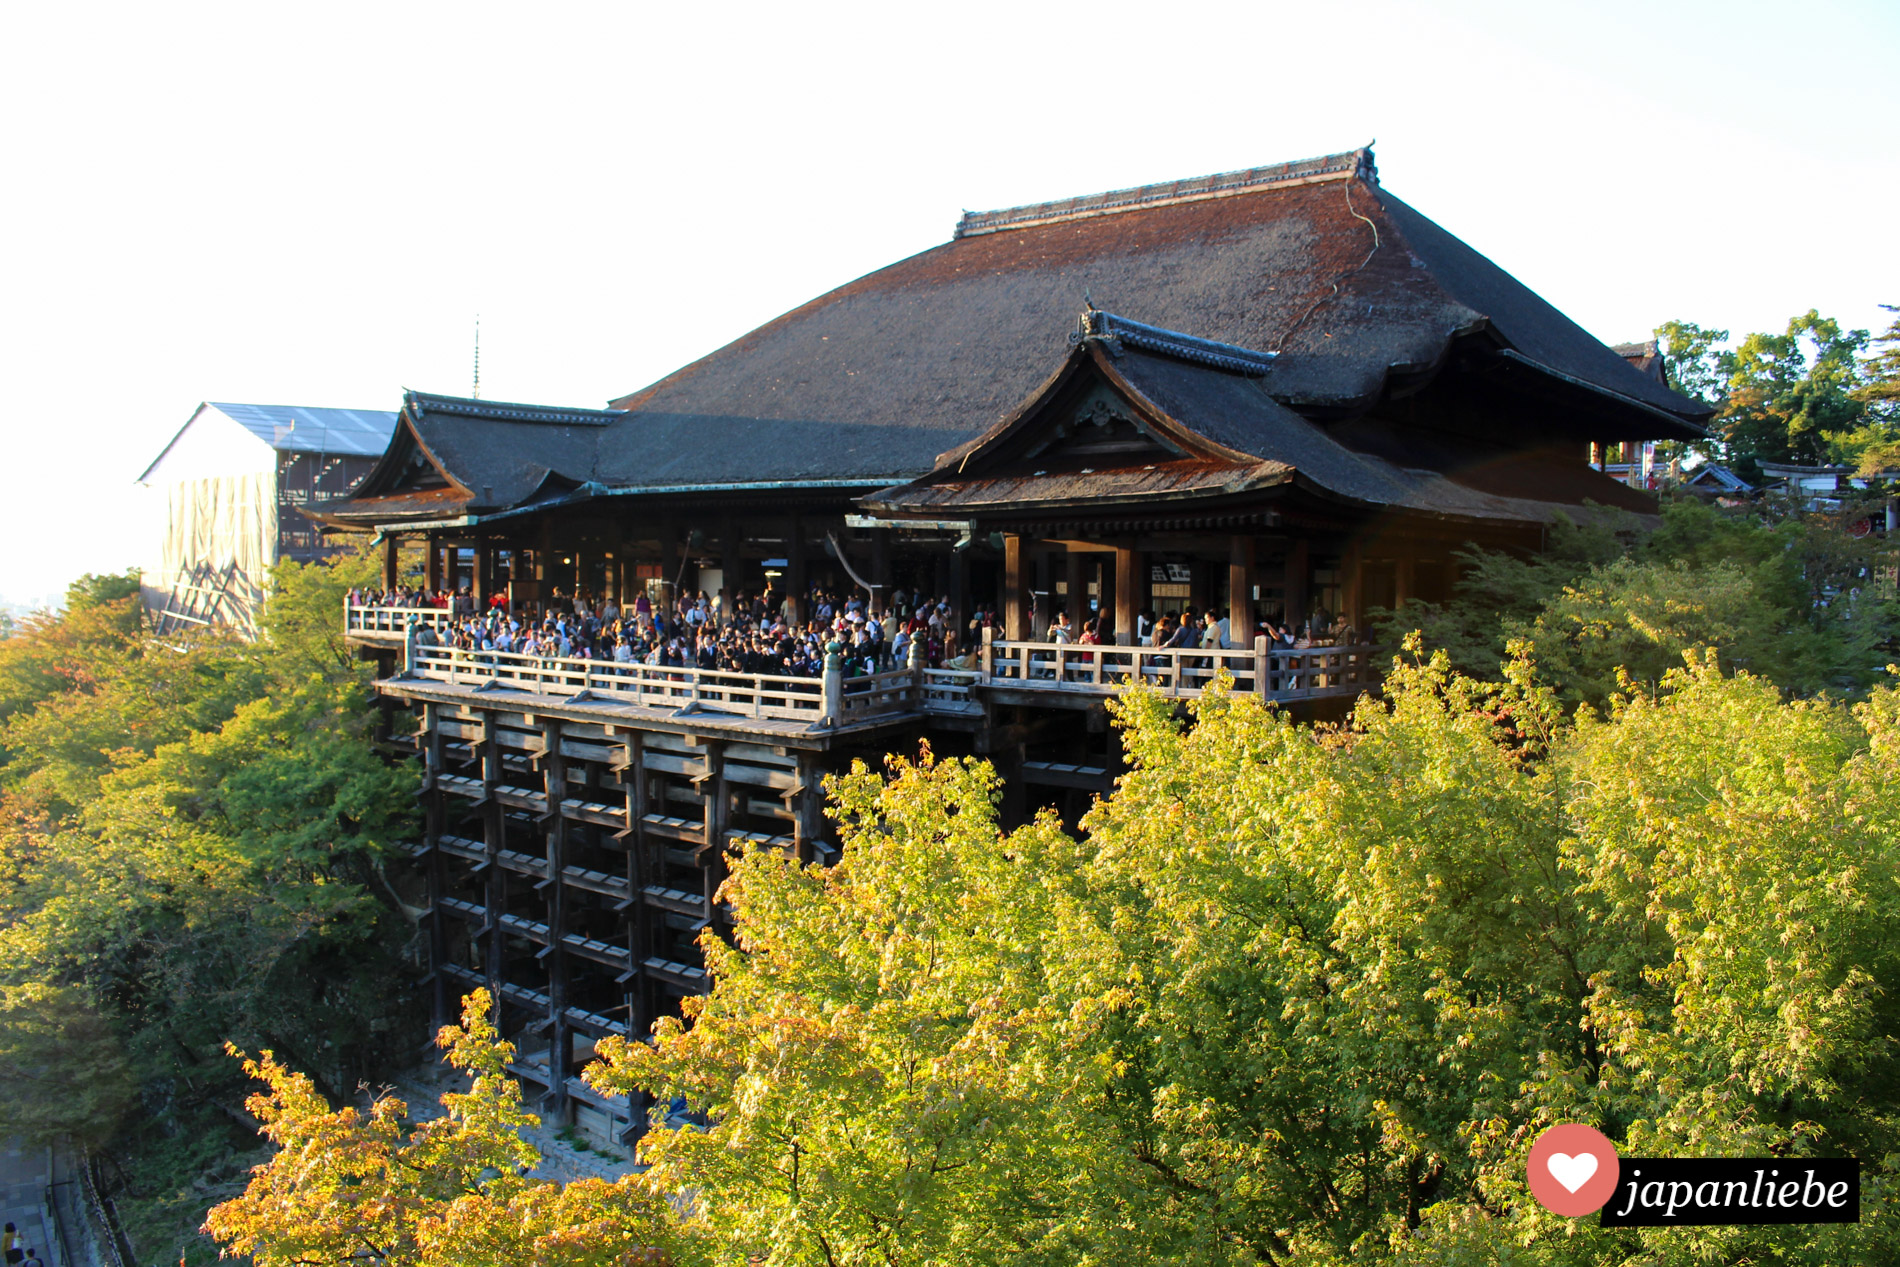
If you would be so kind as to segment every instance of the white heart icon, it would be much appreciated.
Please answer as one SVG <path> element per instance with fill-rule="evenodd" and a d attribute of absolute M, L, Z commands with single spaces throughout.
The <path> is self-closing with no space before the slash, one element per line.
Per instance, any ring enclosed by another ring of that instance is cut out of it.
<path fill-rule="evenodd" d="M 1546 1165 L 1551 1176 L 1570 1193 L 1576 1193 L 1598 1170 L 1598 1158 L 1592 1153 L 1581 1153 L 1574 1156 L 1563 1153 L 1552 1153 L 1547 1159 Z"/>

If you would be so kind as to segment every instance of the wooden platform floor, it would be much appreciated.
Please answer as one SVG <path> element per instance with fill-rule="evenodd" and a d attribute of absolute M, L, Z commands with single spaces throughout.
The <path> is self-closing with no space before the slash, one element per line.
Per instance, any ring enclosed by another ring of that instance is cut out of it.
<path fill-rule="evenodd" d="M 428 679 L 396 677 L 376 681 L 377 692 L 401 699 L 538 714 L 598 724 L 632 726 L 642 730 L 743 739 L 789 747 L 823 751 L 846 739 L 855 742 L 881 734 L 899 732 L 925 720 L 926 714 L 913 710 L 817 729 L 804 720 L 743 716 L 702 708 L 670 710 L 618 702 L 599 697 L 578 701 L 568 696 L 451 684 Z"/>

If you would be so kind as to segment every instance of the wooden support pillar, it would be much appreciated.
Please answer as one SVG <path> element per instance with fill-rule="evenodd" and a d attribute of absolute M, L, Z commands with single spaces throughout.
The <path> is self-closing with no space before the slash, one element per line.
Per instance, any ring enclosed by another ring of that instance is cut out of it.
<path fill-rule="evenodd" d="M 1005 639 L 1009 641 L 1023 641 L 1028 639 L 1028 596 L 1026 592 L 1029 582 L 1025 572 L 1021 535 L 1008 533 L 1005 537 L 1005 608 L 1004 617 Z"/>
<path fill-rule="evenodd" d="M 790 801 L 794 816 L 793 832 L 795 858 L 802 865 L 810 865 L 816 859 L 816 844 L 823 819 L 822 770 L 812 753 L 800 749 L 796 754 L 796 787 Z"/>
<path fill-rule="evenodd" d="M 389 535 L 384 537 L 383 584 L 385 590 L 393 590 L 397 588 L 398 574 L 398 544 L 395 536 Z"/>
<path fill-rule="evenodd" d="M 1064 603 L 1074 635 L 1079 637 L 1082 625 L 1090 618 L 1087 589 L 1090 557 L 1088 553 L 1070 548 L 1065 555 L 1065 586 L 1067 591 Z"/>
<path fill-rule="evenodd" d="M 722 521 L 720 531 L 723 587 L 725 594 L 721 609 L 725 619 L 730 620 L 734 603 L 740 590 L 739 581 L 740 553 L 739 529 L 735 520 L 729 517 Z"/>
<path fill-rule="evenodd" d="M 1136 641 L 1136 627 L 1141 595 L 1140 574 L 1142 556 L 1140 550 L 1118 546 L 1115 551 L 1115 642 L 1119 645 L 1134 645 Z"/>
<path fill-rule="evenodd" d="M 1026 755 L 1026 746 L 1020 742 L 1010 742 L 993 750 L 989 758 L 1002 782 L 1000 812 L 1001 825 L 1005 831 L 1013 830 L 1028 820 L 1026 791 L 1023 775 L 1023 765 Z"/>
<path fill-rule="evenodd" d="M 676 615 L 677 594 L 675 582 L 680 570 L 680 551 L 677 527 L 670 515 L 661 520 L 658 532 L 659 565 L 662 597 L 654 604 L 656 619 L 663 615 L 670 618 Z"/>
<path fill-rule="evenodd" d="M 628 729 L 623 736 L 620 777 L 624 789 L 628 827 L 623 838 L 627 848 L 625 867 L 629 895 L 625 929 L 632 970 L 625 982 L 629 1034 L 644 1034 L 654 1019 L 649 1004 L 642 963 L 653 952 L 652 913 L 644 900 L 644 888 L 658 872 L 649 857 L 643 822 L 647 809 L 648 778 L 644 769 L 644 735 L 638 730 Z"/>
<path fill-rule="evenodd" d="M 445 819 L 444 794 L 436 784 L 436 776 L 441 772 L 442 752 L 437 704 L 425 702 L 422 707 L 425 770 L 424 825 L 428 920 L 429 965 L 431 974 L 432 1029 L 454 1022 L 444 968 L 449 961 L 444 924 L 445 914 L 440 904 L 448 894 L 443 859 L 438 846 Z"/>
<path fill-rule="evenodd" d="M 1343 616 L 1360 636 L 1364 638 L 1364 585 L 1365 557 L 1363 547 L 1355 540 L 1348 544 L 1341 557 Z"/>
<path fill-rule="evenodd" d="M 1395 593 L 1394 609 L 1403 609 L 1416 595 L 1416 573 L 1417 559 L 1410 549 L 1402 545 L 1396 564 Z"/>
<path fill-rule="evenodd" d="M 703 892 L 709 913 L 716 909 L 716 895 L 726 876 L 725 852 L 728 811 L 729 787 L 725 772 L 724 743 L 704 739 L 705 771 L 697 781 L 704 797 L 703 818 L 706 846 L 702 858 Z"/>
<path fill-rule="evenodd" d="M 1308 539 L 1302 536 L 1289 541 L 1286 557 L 1284 585 L 1286 610 L 1284 619 L 1296 634 L 1309 616 L 1308 605 L 1308 587 L 1310 575 L 1310 547 Z"/>
<path fill-rule="evenodd" d="M 443 590 L 442 577 L 442 547 L 440 541 L 430 538 L 427 543 L 426 586 L 429 592 L 435 593 Z"/>
<path fill-rule="evenodd" d="M 1230 537 L 1228 566 L 1229 622 L 1229 642 L 1235 647 L 1251 646 L 1255 625 L 1253 591 L 1256 581 L 1256 554 L 1255 541 L 1251 536 L 1235 534 Z"/>
<path fill-rule="evenodd" d="M 479 614 L 487 610 L 487 601 L 493 587 L 493 559 L 494 549 L 491 543 L 485 539 L 477 539 L 474 545 L 473 576 L 472 590 L 476 612 Z"/>
<path fill-rule="evenodd" d="M 968 563 L 966 553 L 952 550 L 952 557 L 948 563 L 948 576 L 942 592 L 949 596 L 951 611 L 947 625 L 957 632 L 960 642 L 965 640 L 972 609 L 968 597 Z"/>
<path fill-rule="evenodd" d="M 561 750 L 561 722 L 557 719 L 544 719 L 542 764 L 548 813 L 546 841 L 545 917 L 550 939 L 540 954 L 545 957 L 550 1028 L 549 1087 L 541 1109 L 566 1125 L 571 1119 L 565 1078 L 573 1057 L 573 1033 L 566 1016 L 568 1005 L 568 961 L 562 938 L 568 931 L 569 913 L 563 871 L 566 865 L 570 823 L 560 812 L 562 802 L 568 797 L 567 764 Z"/>
<path fill-rule="evenodd" d="M 794 514 L 790 519 L 787 535 L 787 568 L 785 585 L 787 601 L 785 610 L 788 623 L 794 626 L 802 625 L 806 619 L 808 590 L 809 585 L 804 546 L 804 524 L 801 516 Z"/>
<path fill-rule="evenodd" d="M 872 529 L 872 548 L 870 580 L 875 588 L 872 605 L 876 612 L 881 614 L 890 608 L 893 591 L 893 578 L 891 560 L 891 530 L 887 528 Z"/>
<path fill-rule="evenodd" d="M 541 612 L 546 612 L 555 575 L 552 518 L 543 513 L 538 526 L 537 542 L 533 552 L 533 565 L 532 585 L 528 596 L 532 604 Z"/>
<path fill-rule="evenodd" d="M 500 853 L 507 848 L 505 808 L 498 799 L 497 789 L 505 773 L 496 719 L 493 710 L 483 709 L 482 714 L 483 737 L 480 750 L 484 800 L 480 804 L 485 851 L 484 892 L 487 943 L 484 966 L 487 986 L 496 1006 L 498 1025 L 501 1011 L 506 948 L 500 916 L 507 908 L 507 872 L 500 864 Z"/>

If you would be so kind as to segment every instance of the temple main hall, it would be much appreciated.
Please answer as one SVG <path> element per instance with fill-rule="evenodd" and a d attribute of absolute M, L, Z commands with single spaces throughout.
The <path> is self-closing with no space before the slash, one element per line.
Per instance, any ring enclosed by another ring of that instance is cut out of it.
<path fill-rule="evenodd" d="M 575 1076 L 601 1036 L 634 1033 L 708 986 L 697 938 L 728 920 L 719 895 L 729 850 L 776 849 L 807 863 L 836 856 L 821 785 L 824 774 L 918 744 L 989 757 L 1004 777 L 1006 818 L 1051 806 L 1071 818 L 1111 787 L 1123 761 L 1104 704 L 1134 681 L 1186 700 L 1216 679 L 1306 716 L 1341 709 L 1380 681 L 1374 615 L 1448 596 L 1465 546 L 1537 551 L 1558 519 L 1656 511 L 1653 498 L 1604 472 L 1607 455 L 1646 442 L 1698 439 L 1708 410 L 1637 367 L 1381 185 L 1370 148 L 1346 153 L 961 217 L 948 241 L 833 290 L 603 408 L 581 410 L 408 392 L 387 448 L 353 493 L 310 510 L 330 532 L 372 533 L 384 551 L 383 588 L 340 613 L 351 641 L 383 665 L 378 692 L 400 714 L 389 741 L 418 761 L 426 823 L 415 849 L 438 1016 L 476 984 L 494 992 L 547 1112 L 623 1141 L 645 1125 L 641 1107 L 600 1097 Z M 835 643 L 807 674 L 460 646 L 456 626 L 500 612 L 530 622 L 573 611 L 678 613 L 703 593 L 713 608 L 802 629 L 823 609 L 938 614 L 957 652 L 919 635 L 880 660 Z M 1189 612 L 1215 628 L 1190 644 L 1156 639 Z M 454 594 L 447 606 L 397 596 Z"/>

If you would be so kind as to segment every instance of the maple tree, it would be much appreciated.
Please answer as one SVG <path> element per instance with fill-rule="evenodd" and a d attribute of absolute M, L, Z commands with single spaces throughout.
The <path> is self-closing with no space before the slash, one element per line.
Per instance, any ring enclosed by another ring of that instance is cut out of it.
<path fill-rule="evenodd" d="M 205 1227 L 230 1253 L 248 1255 L 260 1267 L 301 1267 L 369 1261 L 394 1267 L 488 1267 L 493 1264 L 531 1263 L 552 1267 L 606 1267 L 667 1261 L 664 1246 L 670 1238 L 670 1208 L 642 1177 L 630 1175 L 615 1184 L 591 1178 L 565 1183 L 525 1178 L 540 1156 L 520 1135 L 539 1120 L 520 1106 L 520 1087 L 505 1072 L 514 1048 L 500 1039 L 490 1018 L 491 998 L 480 989 L 465 999 L 461 1025 L 444 1027 L 437 1038 L 450 1065 L 470 1078 L 469 1090 L 442 1095 L 443 1116 L 412 1123 L 405 1103 L 388 1092 L 375 1095 L 365 1109 L 332 1106 L 303 1075 L 284 1068 L 269 1051 L 243 1068 L 267 1087 L 246 1105 L 278 1152 L 254 1171 L 244 1193 L 211 1209 Z"/>

